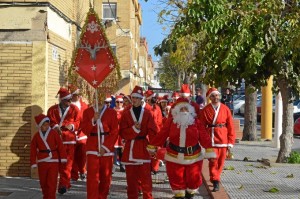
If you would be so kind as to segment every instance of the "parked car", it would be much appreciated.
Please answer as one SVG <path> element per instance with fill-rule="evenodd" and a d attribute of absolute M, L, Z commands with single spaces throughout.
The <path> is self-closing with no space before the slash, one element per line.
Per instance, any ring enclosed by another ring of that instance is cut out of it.
<path fill-rule="evenodd" d="M 244 115 L 245 113 L 245 102 L 240 108 L 238 112 L 240 115 Z M 258 104 L 260 100 L 261 102 L 261 97 L 263 97 L 259 94 L 258 96 L 257 94 L 257 100 L 256 107 Z"/>
<path fill-rule="evenodd" d="M 239 110 L 242 105 L 245 104 L 245 95 L 243 95 L 233 101 L 234 113 L 235 114 L 239 113 Z"/>
<path fill-rule="evenodd" d="M 296 136 L 300 135 L 300 118 L 299 118 L 295 121 L 294 126 L 294 135 L 298 135 Z"/>

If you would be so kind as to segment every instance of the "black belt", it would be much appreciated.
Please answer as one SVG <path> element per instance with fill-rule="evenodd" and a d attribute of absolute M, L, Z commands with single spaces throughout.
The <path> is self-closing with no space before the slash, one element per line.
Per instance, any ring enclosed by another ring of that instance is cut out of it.
<path fill-rule="evenodd" d="M 137 140 L 141 140 L 146 139 L 146 136 L 138 136 L 134 139 Z"/>
<path fill-rule="evenodd" d="M 221 128 L 226 126 L 226 124 L 216 124 L 212 125 L 214 124 L 210 124 L 206 126 L 209 127 L 220 127 Z"/>
<path fill-rule="evenodd" d="M 48 150 L 39 150 L 39 152 L 44 153 L 49 153 L 57 150 L 55 149 L 56 150 L 52 150 L 46 149 Z"/>
<path fill-rule="evenodd" d="M 171 149 L 179 153 L 182 153 L 190 155 L 194 153 L 194 151 L 198 150 L 200 147 L 200 145 L 199 144 L 193 145 L 195 146 L 182 147 L 175 145 L 170 142 L 169 145 L 170 149 Z"/>
<path fill-rule="evenodd" d="M 102 132 L 101 131 L 100 136 L 105 135 L 105 136 L 110 134 L 107 132 Z M 98 133 L 90 133 L 90 136 L 98 136 Z"/>

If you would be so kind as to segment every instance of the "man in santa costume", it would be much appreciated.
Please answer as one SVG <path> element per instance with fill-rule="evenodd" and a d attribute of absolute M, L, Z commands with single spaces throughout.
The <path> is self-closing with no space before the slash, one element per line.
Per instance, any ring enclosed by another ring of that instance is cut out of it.
<path fill-rule="evenodd" d="M 74 151 L 74 159 L 72 167 L 71 175 L 71 179 L 76 181 L 79 179 L 79 175 L 81 180 L 85 180 L 86 176 L 86 167 L 85 169 L 86 161 L 86 143 L 87 137 L 85 133 L 79 128 L 76 132 L 75 130 L 76 138 L 76 143 Z M 69 85 L 68 88 L 72 96 L 72 100 L 71 103 L 75 105 L 79 110 L 80 122 L 82 119 L 83 113 L 88 107 L 88 106 L 82 99 L 80 95 L 80 91 L 78 87 L 74 85 Z"/>
<path fill-rule="evenodd" d="M 119 165 L 120 169 L 121 172 L 125 172 L 125 170 L 120 160 L 121 160 L 122 156 L 122 152 L 124 145 L 122 142 L 122 139 L 119 135 L 116 143 L 115 146 L 115 153 L 114 162 Z M 120 124 L 121 119 L 123 111 L 124 111 L 123 102 L 124 102 L 123 97 L 124 96 L 119 95 L 117 96 L 116 97 L 116 102 L 115 100 L 116 105 L 117 106 L 113 109 L 117 112 L 118 124 Z"/>
<path fill-rule="evenodd" d="M 106 199 L 108 196 L 112 178 L 112 173 L 114 150 L 114 146 L 117 140 L 118 136 L 118 122 L 117 115 L 116 111 L 106 105 L 103 100 L 99 100 L 98 107 L 91 107 L 84 111 L 83 115 L 82 126 L 81 124 L 82 129 L 88 136 L 86 147 L 87 161 L 87 199 Z"/>
<path fill-rule="evenodd" d="M 167 147 L 167 152 L 165 155 L 166 165 L 166 169 L 170 184 L 171 187 L 174 194 L 174 198 L 181 199 L 189 199 L 193 197 L 202 183 L 202 178 L 201 174 L 204 155 L 200 145 L 205 148 L 211 148 L 211 141 L 206 132 L 204 125 L 196 116 L 195 108 L 189 103 L 187 99 L 179 98 L 175 106 L 171 111 L 172 117 L 169 117 L 165 123 L 159 135 L 154 138 L 147 147 L 150 153 L 154 153 L 157 149 L 157 147 L 163 146 L 166 140 L 169 139 L 169 143 Z"/>
<path fill-rule="evenodd" d="M 162 113 L 160 108 L 156 103 L 157 98 L 157 94 L 155 93 L 151 90 L 147 90 L 144 94 L 146 100 L 145 100 L 148 105 L 150 105 L 150 112 L 151 110 L 154 118 L 154 120 L 159 129 L 158 128 L 158 133 L 162 127 Z M 160 160 L 154 157 L 152 157 L 151 160 L 151 169 L 153 174 L 154 174 L 158 173 Z M 149 141 L 151 141 L 154 137 L 154 136 L 149 135 Z"/>
<path fill-rule="evenodd" d="M 135 86 L 131 94 L 132 106 L 129 110 L 124 110 L 121 120 L 120 127 L 120 136 L 125 140 L 125 144 L 123 153 L 122 162 L 126 167 L 127 195 L 129 199 L 138 199 L 139 195 L 138 188 L 139 190 L 139 181 L 142 189 L 144 199 L 153 199 L 152 193 L 151 164 L 150 156 L 146 148 L 148 144 L 147 136 L 153 136 L 153 137 L 157 134 L 158 128 L 150 111 L 142 107 L 143 91 L 141 87 Z"/>
<path fill-rule="evenodd" d="M 210 180 L 213 184 L 213 191 L 219 191 L 219 186 L 220 178 L 223 168 L 226 156 L 228 151 L 230 152 L 230 148 L 232 148 L 235 142 L 235 134 L 231 112 L 229 108 L 225 105 L 220 102 L 220 92 L 215 88 L 211 88 L 206 92 L 206 97 L 210 99 L 211 103 L 205 106 L 201 113 L 201 117 L 200 118 L 204 123 L 212 141 L 212 145 L 217 156 L 216 159 L 210 159 L 209 162 Z"/>
<path fill-rule="evenodd" d="M 67 161 L 67 156 L 61 139 L 58 133 L 50 128 L 50 121 L 48 117 L 44 114 L 40 114 L 34 117 L 38 128 L 38 132 L 34 135 L 30 145 L 30 157 L 31 167 L 34 168 L 38 167 L 38 173 L 41 187 L 44 199 L 56 199 L 56 192 L 58 175 L 59 167 L 59 162 L 65 164 Z"/>
<path fill-rule="evenodd" d="M 67 163 L 60 166 L 59 172 L 60 174 L 60 178 L 59 182 L 58 191 L 60 194 L 64 194 L 71 186 L 70 184 L 71 174 L 74 156 L 74 150 L 76 142 L 76 135 L 75 133 L 78 129 L 80 121 L 80 112 L 76 105 L 71 104 L 71 98 L 72 96 L 66 88 L 61 88 L 58 92 L 59 98 L 59 104 L 54 105 L 49 108 L 47 114 L 50 120 L 50 126 L 60 134 L 67 154 Z"/>

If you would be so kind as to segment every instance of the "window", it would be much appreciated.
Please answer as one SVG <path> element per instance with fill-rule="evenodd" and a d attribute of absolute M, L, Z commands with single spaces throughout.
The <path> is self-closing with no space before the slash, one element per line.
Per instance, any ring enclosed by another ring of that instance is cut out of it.
<path fill-rule="evenodd" d="M 115 3 L 103 3 L 103 19 L 116 19 L 117 4 Z"/>

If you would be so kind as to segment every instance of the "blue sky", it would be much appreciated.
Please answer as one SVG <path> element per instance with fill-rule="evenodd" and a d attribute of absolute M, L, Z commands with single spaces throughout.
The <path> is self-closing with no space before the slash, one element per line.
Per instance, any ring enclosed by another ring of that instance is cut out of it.
<path fill-rule="evenodd" d="M 148 0 L 148 2 L 143 1 L 145 0 L 140 0 L 139 3 L 141 4 L 142 8 L 142 18 L 141 35 L 142 37 L 146 37 L 148 44 L 149 52 L 152 56 L 153 61 L 156 61 L 160 59 L 154 55 L 154 49 L 153 51 L 154 46 L 159 45 L 164 38 L 166 37 L 163 33 L 162 25 L 160 25 L 157 21 L 158 17 L 154 10 L 155 10 L 156 7 L 156 12 L 158 12 L 157 8 L 155 5 L 153 0 Z"/>

